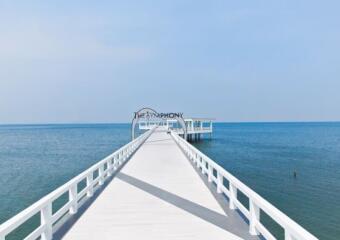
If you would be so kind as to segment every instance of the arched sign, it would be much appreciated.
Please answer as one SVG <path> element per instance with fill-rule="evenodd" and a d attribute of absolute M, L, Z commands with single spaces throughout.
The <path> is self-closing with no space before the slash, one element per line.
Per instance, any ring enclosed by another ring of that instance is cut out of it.
<path fill-rule="evenodd" d="M 132 139 L 136 138 L 135 137 L 135 127 L 137 123 L 138 123 L 140 119 L 146 119 L 148 122 L 152 119 L 160 119 L 164 121 L 168 119 L 175 119 L 181 126 L 183 130 L 184 134 L 184 138 L 187 139 L 187 128 L 185 122 L 183 118 L 183 113 L 159 113 L 154 110 L 150 108 L 146 107 L 147 108 L 143 108 L 138 111 L 134 113 L 134 117 L 132 121 L 132 130 L 131 128 L 132 134 Z"/>
<path fill-rule="evenodd" d="M 150 119 L 151 116 L 158 113 L 156 111 L 150 108 L 143 108 L 136 112 L 134 113 L 134 117 L 132 121 L 132 136 L 132 140 L 135 139 L 135 127 L 139 120 L 142 119 Z"/>

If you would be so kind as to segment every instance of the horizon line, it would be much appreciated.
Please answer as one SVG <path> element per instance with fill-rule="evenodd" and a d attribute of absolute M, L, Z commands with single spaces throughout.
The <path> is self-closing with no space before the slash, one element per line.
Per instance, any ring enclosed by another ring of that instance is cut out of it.
<path fill-rule="evenodd" d="M 131 124 L 131 122 L 57 122 L 53 123 L 49 122 L 36 122 L 34 123 L 0 123 L 0 126 L 4 126 L 25 125 L 89 125 L 93 124 L 94 125 L 99 125 L 120 124 Z M 285 121 L 279 120 L 277 121 L 213 121 L 213 123 L 218 123 L 216 124 L 223 123 L 237 124 L 240 123 L 339 123 L 340 121 L 340 120 L 291 120 Z"/>

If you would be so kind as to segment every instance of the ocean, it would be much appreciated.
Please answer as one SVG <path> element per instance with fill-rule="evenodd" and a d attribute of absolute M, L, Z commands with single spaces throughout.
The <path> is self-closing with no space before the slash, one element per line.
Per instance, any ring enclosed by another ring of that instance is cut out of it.
<path fill-rule="evenodd" d="M 214 132 L 211 139 L 207 135 L 203 141 L 194 143 L 194 145 L 274 205 L 309 231 L 321 239 L 338 240 L 340 236 L 340 153 L 340 123 L 328 123 L 214 123 Z M 0 125 L 0 223 L 5 221 L 58 187 L 128 142 L 131 136 L 129 124 L 66 124 L 62 125 Z M 16 234 L 11 235 L 9 239 L 21 239 L 37 222 L 27 222 Z M 264 223 L 281 239 L 283 231 L 261 212 L 264 217 Z M 240 193 L 240 200 L 246 202 Z M 294 172 L 298 175 L 294 179 Z"/>

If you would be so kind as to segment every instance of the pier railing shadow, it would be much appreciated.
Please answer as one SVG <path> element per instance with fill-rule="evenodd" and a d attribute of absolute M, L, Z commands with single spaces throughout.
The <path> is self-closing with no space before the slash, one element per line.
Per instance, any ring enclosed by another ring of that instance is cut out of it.
<path fill-rule="evenodd" d="M 243 238 L 249 239 L 249 234 L 245 236 L 244 231 L 239 231 L 239 222 L 235 221 L 235 217 L 224 214 L 219 213 L 199 204 L 187 199 L 160 188 L 144 181 L 131 176 L 121 172 L 115 177 L 137 188 L 174 206 L 179 208 L 220 228 L 224 230 L 239 236 Z M 251 239 L 259 239 L 257 238 L 250 238 Z"/>
<path fill-rule="evenodd" d="M 78 221 L 83 215 L 93 204 L 101 194 L 107 187 L 117 176 L 123 167 L 127 164 L 128 164 L 133 155 L 132 155 L 123 163 L 117 168 L 116 172 L 113 173 L 105 182 L 102 186 L 97 186 L 98 189 L 94 192 L 92 197 L 83 203 L 79 208 L 77 213 L 73 215 L 69 215 L 62 223 L 60 227 L 53 235 L 53 240 L 61 240 Z"/>

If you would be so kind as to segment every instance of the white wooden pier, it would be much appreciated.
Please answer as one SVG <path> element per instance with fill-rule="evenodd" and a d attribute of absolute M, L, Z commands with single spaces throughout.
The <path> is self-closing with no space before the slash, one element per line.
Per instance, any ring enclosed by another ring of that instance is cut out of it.
<path fill-rule="evenodd" d="M 264 211 L 284 229 L 286 240 L 298 239 L 307 240 L 315 240 L 315 237 L 233 176 L 174 132 L 169 132 L 163 127 L 155 127 L 142 135 L 104 159 L 9 220 L 0 226 L 0 236 L 1 240 L 34 215 L 40 213 L 41 221 L 40 226 L 24 239 L 35 239 L 39 238 L 47 240 L 54 239 L 80 240 L 93 239 L 187 239 L 276 239 L 262 224 L 260 212 Z M 52 203 L 66 192 L 69 196 L 68 202 L 56 212 L 52 212 Z M 237 198 L 238 190 L 249 198 L 249 209 L 242 205 Z M 78 189 L 80 183 L 86 180 L 86 188 Z"/>
<path fill-rule="evenodd" d="M 141 147 L 83 215 L 74 225 L 66 235 L 64 239 L 112 239 L 113 235 L 117 239 L 215 239 L 242 239 L 239 237 L 250 237 L 245 223 L 243 227 L 244 232 L 234 231 L 227 224 L 235 224 L 234 228 L 243 223 L 226 214 L 184 155 L 170 135 L 163 131 L 156 131 Z"/>

